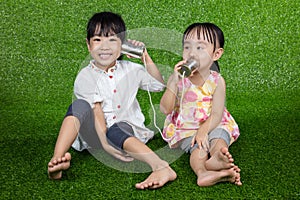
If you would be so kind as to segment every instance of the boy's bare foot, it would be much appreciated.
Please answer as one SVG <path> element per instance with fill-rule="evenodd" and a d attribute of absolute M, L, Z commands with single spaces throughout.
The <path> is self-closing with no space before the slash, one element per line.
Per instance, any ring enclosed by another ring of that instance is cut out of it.
<path fill-rule="evenodd" d="M 234 166 L 233 161 L 234 163 L 234 159 L 233 159 L 231 154 L 229 153 L 228 148 L 224 147 L 219 151 L 213 154 L 210 159 L 206 161 L 205 166 L 207 170 L 215 171 L 232 168 Z"/>
<path fill-rule="evenodd" d="M 54 156 L 48 164 L 48 175 L 50 179 L 60 179 L 62 176 L 62 170 L 65 170 L 69 168 L 70 166 L 71 155 L 68 151 L 63 157 L 59 158 L 55 158 Z"/>
<path fill-rule="evenodd" d="M 152 172 L 147 179 L 140 183 L 138 183 L 134 186 L 138 189 L 155 189 L 161 187 L 168 182 L 171 181 L 175 180 L 177 176 L 174 170 L 169 167 L 169 166 L 162 169 L 155 171 Z"/>
<path fill-rule="evenodd" d="M 197 183 L 200 186 L 211 186 L 217 184 L 215 183 L 224 182 L 228 182 L 235 183 L 236 181 L 236 174 L 237 174 L 234 168 L 232 166 L 232 168 L 219 171 L 210 171 L 200 172 L 196 175 L 198 176 Z"/>

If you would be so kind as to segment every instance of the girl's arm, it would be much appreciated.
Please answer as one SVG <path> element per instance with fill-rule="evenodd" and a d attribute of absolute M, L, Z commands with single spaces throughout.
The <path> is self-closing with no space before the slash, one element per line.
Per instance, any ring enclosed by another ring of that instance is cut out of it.
<path fill-rule="evenodd" d="M 191 145 L 193 146 L 195 142 L 197 142 L 200 148 L 204 148 L 204 149 L 208 150 L 208 133 L 210 132 L 217 127 L 220 123 L 221 122 L 224 111 L 225 104 L 226 88 L 224 78 L 220 77 L 218 85 L 213 96 L 212 107 L 211 113 L 207 120 L 202 124 L 201 125 L 197 132 L 197 133 L 194 138 Z"/>
<path fill-rule="evenodd" d="M 181 67 L 178 67 L 186 61 L 182 61 L 175 65 L 173 74 L 169 77 L 167 84 L 167 87 L 161 99 L 160 104 L 160 111 L 166 115 L 170 114 L 173 110 L 175 106 L 177 95 L 178 89 L 177 85 L 180 79 L 179 76 L 178 69 Z"/>

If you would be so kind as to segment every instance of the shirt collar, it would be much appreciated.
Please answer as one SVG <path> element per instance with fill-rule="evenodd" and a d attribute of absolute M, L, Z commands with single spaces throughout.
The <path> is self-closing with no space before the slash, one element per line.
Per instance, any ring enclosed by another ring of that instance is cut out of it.
<path fill-rule="evenodd" d="M 93 69 L 97 72 L 104 73 L 111 73 L 115 71 L 116 70 L 117 70 L 119 64 L 119 60 L 117 60 L 115 65 L 110 68 L 109 68 L 108 72 L 106 72 L 106 71 L 99 68 L 93 63 L 96 61 L 92 60 L 91 59 L 90 64 L 91 68 Z"/>

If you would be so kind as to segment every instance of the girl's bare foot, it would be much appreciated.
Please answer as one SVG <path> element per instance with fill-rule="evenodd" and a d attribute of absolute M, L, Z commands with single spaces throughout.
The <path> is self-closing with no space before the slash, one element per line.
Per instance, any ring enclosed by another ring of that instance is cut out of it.
<path fill-rule="evenodd" d="M 211 186 L 217 184 L 215 183 L 224 182 L 228 182 L 235 183 L 236 181 L 236 174 L 237 174 L 233 167 L 232 168 L 224 170 L 218 171 L 212 171 L 198 172 L 197 177 L 198 175 L 197 184 L 200 186 Z"/>
<path fill-rule="evenodd" d="M 233 167 L 236 173 L 235 180 L 235 184 L 239 186 L 243 185 L 242 184 L 241 180 L 240 179 L 240 168 L 239 167 L 235 165 L 234 167 Z"/>
<path fill-rule="evenodd" d="M 59 158 L 55 158 L 54 156 L 48 164 L 48 175 L 50 179 L 60 179 L 62 176 L 62 170 L 65 170 L 69 168 L 70 166 L 71 155 L 68 151 L 63 157 Z"/>
<path fill-rule="evenodd" d="M 229 152 L 227 147 L 224 147 L 219 151 L 213 154 L 210 159 L 206 161 L 205 166 L 207 170 L 215 171 L 232 168 L 235 165 L 233 164 L 234 160 Z"/>
<path fill-rule="evenodd" d="M 174 170 L 172 169 L 169 166 L 162 169 L 155 171 L 152 172 L 147 179 L 140 183 L 138 183 L 134 186 L 138 189 L 155 189 L 161 187 L 168 182 L 171 181 L 175 180 L 177 176 Z"/>

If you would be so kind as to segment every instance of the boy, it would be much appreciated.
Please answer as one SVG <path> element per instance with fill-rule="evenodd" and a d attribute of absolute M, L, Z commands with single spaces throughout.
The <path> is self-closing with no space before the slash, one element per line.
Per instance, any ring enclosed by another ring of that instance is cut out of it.
<path fill-rule="evenodd" d="M 60 131 L 55 148 L 53 157 L 48 165 L 48 170 L 49 178 L 54 179 L 60 179 L 62 175 L 62 170 L 68 169 L 70 165 L 71 155 L 67 151 L 71 146 L 77 150 L 89 149 L 89 151 L 94 151 L 101 147 L 111 155 L 123 161 L 130 161 L 134 158 L 147 163 L 153 171 L 145 181 L 136 184 L 136 189 L 156 188 L 161 187 L 168 182 L 176 179 L 176 174 L 170 167 L 166 161 L 162 160 L 145 144 L 149 139 L 153 137 L 153 131 L 151 131 L 144 126 L 144 117 L 136 99 L 136 95 L 139 88 L 154 91 L 161 91 L 164 87 L 162 76 L 145 48 L 142 60 L 147 63 L 147 70 L 141 65 L 127 61 L 117 60 L 121 54 L 121 46 L 125 38 L 126 27 L 124 22 L 119 15 L 109 12 L 103 12 L 101 13 L 96 13 L 90 20 L 87 27 L 87 43 L 88 49 L 93 59 L 88 66 L 82 69 L 75 80 L 74 89 L 74 93 L 77 98 L 69 108 Z M 144 45 L 139 41 L 130 41 L 135 45 Z"/>

